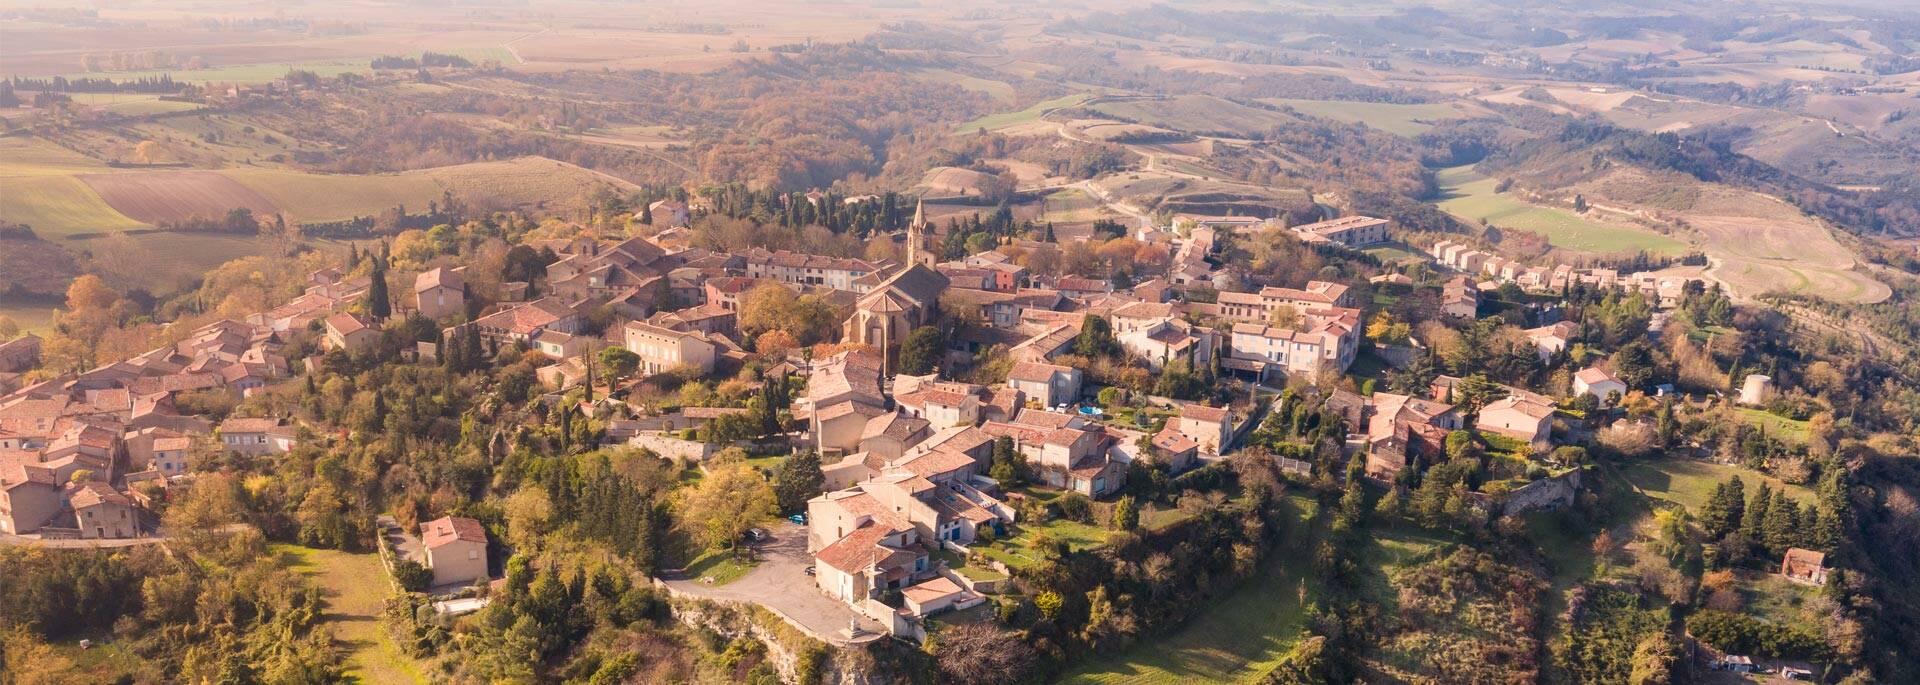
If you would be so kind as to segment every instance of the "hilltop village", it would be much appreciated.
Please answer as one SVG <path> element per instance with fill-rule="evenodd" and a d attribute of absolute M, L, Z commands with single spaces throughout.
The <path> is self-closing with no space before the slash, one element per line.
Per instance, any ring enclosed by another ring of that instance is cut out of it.
<path fill-rule="evenodd" d="M 1171 215 L 1113 236 L 1053 242 L 1053 226 L 975 230 L 979 219 L 928 220 L 920 203 L 897 230 L 872 232 L 877 260 L 754 247 L 728 251 L 699 246 L 702 218 L 719 211 L 709 198 L 683 193 L 648 203 L 615 238 L 571 225 L 478 221 L 329 255 L 305 254 L 270 308 L 208 317 L 155 350 L 90 364 L 33 334 L 0 345 L 0 531 L 13 545 L 136 547 L 190 534 L 182 511 L 214 489 L 240 488 L 227 474 L 311 469 L 292 490 L 244 495 L 224 526 L 274 528 L 307 544 L 352 548 L 360 535 L 377 537 L 387 575 L 423 612 L 397 621 L 422 656 L 457 649 L 443 640 L 467 614 L 521 611 L 539 531 L 572 521 L 648 572 L 665 597 L 760 606 L 809 638 L 838 646 L 930 639 L 944 616 L 1053 614 L 1070 582 L 1034 575 L 1074 553 L 1151 534 L 1217 535 L 1225 546 L 1182 562 L 1197 570 L 1160 602 L 1207 595 L 1206 577 L 1246 577 L 1263 554 L 1256 530 L 1284 510 L 1288 488 L 1325 493 L 1350 518 L 1369 506 L 1418 525 L 1484 534 L 1533 513 L 1591 506 L 1592 449 L 1622 454 L 1714 447 L 1680 432 L 1685 419 L 1780 403 L 1789 394 L 1760 369 L 1739 373 L 1739 392 L 1718 397 L 1679 390 L 1721 380 L 1709 345 L 1661 342 L 1667 318 L 1726 331 L 1729 301 L 1698 275 L 1528 265 L 1442 240 L 1425 263 L 1379 264 L 1360 250 L 1393 240 L 1392 221 L 1356 215 L 1298 225 L 1248 217 Z M 1824 584 L 1832 533 L 1812 505 L 1714 562 L 1770 564 L 1797 583 Z M 815 193 L 772 197 L 783 211 L 850 211 L 896 198 Z M 68 294 L 76 318 L 111 315 L 117 295 L 83 279 Z M 388 463 L 382 499 L 353 493 L 352 467 L 330 455 Z M 1323 266 L 1295 281 L 1261 272 L 1277 251 Z M 539 491 L 492 504 L 483 493 L 515 480 Z M 402 455 L 453 449 L 440 467 Z M 1059 265 L 1091 258 L 1107 278 Z M 1762 435 L 1757 459 L 1778 453 Z"/>

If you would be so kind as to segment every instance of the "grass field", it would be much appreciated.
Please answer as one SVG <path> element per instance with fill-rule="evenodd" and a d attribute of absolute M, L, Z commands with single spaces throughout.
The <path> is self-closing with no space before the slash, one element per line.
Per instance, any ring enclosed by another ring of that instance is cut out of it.
<path fill-rule="evenodd" d="M 957 126 L 956 132 L 969 132 L 981 129 L 992 130 L 1034 121 L 1049 110 L 1077 105 L 1087 100 L 1091 96 L 1084 94 L 1072 94 L 1044 101 L 1022 110 L 988 115 Z"/>
<path fill-rule="evenodd" d="M 984 92 L 1003 102 L 1012 100 L 1015 96 L 1014 88 L 1005 82 L 981 78 L 943 69 L 927 68 L 913 72 L 914 77 L 924 80 L 955 85 L 970 90 Z"/>
<path fill-rule="evenodd" d="M 54 309 L 50 306 L 4 305 L 0 305 L 0 316 L 5 316 L 12 319 L 20 328 L 23 333 L 34 333 L 44 336 L 51 331 Z"/>
<path fill-rule="evenodd" d="M 29 137 L 0 138 L 0 220 L 30 225 L 41 238 L 51 239 L 82 232 L 126 230 L 146 225 L 117 211 L 73 175 L 109 169 L 105 164 L 45 141 Z"/>
<path fill-rule="evenodd" d="M 1078 685 L 1152 685 L 1180 683 L 1259 683 L 1277 667 L 1305 625 L 1305 610 L 1302 601 L 1313 602 L 1319 591 L 1303 550 L 1311 547 L 1310 540 L 1276 549 L 1258 574 L 1202 611 L 1196 618 L 1166 636 L 1147 639 L 1114 657 L 1099 657 L 1064 676 L 1060 682 Z M 1388 579 L 1391 572 L 1422 559 L 1449 541 L 1420 532 L 1389 528 L 1374 531 L 1360 557 L 1368 579 L 1363 583 L 1378 602 L 1390 603 L 1394 594 Z M 1312 508 L 1312 502 L 1297 496 L 1290 500 L 1303 510 Z"/>
<path fill-rule="evenodd" d="M 1258 108 L 1211 96 L 1192 95 L 1148 100 L 1131 100 L 1101 103 L 1092 109 L 1129 120 L 1168 129 L 1191 132 L 1219 132 L 1240 135 L 1257 133 L 1298 119 L 1284 113 Z"/>
<path fill-rule="evenodd" d="M 1805 442 L 1808 430 L 1808 421 L 1791 419 L 1757 409 L 1749 408 L 1736 408 L 1736 414 L 1747 422 L 1764 429 L 1767 435 L 1796 443 Z"/>
<path fill-rule="evenodd" d="M 1384 262 L 1389 263 L 1412 260 L 1425 262 L 1427 258 L 1417 250 L 1400 242 L 1392 242 L 1369 247 L 1362 249 L 1363 252 Z"/>
<path fill-rule="evenodd" d="M 396 646 L 380 624 L 383 603 L 391 591 L 377 554 L 355 554 L 280 544 L 271 547 L 288 567 L 309 577 L 322 591 L 327 603 L 322 621 L 332 629 L 336 638 L 347 654 L 347 677 L 366 683 L 427 683 L 417 665 Z"/>
<path fill-rule="evenodd" d="M 1497 181 L 1463 166 L 1444 169 L 1435 174 L 1443 193 L 1439 208 L 1471 223 L 1479 223 L 1483 218 L 1493 226 L 1542 233 L 1554 247 L 1594 253 L 1612 253 L 1642 250 L 1656 254 L 1679 254 L 1688 247 L 1685 243 L 1656 233 L 1591 221 L 1566 210 L 1529 204 L 1494 191 Z"/>
<path fill-rule="evenodd" d="M 1622 465 L 1620 471 L 1631 484 L 1647 495 L 1677 503 L 1697 514 L 1709 499 L 1715 486 L 1736 475 L 1741 478 L 1745 492 L 1750 497 L 1762 481 L 1775 490 L 1784 489 L 1788 496 L 1804 504 L 1814 502 L 1814 494 L 1804 486 L 1793 485 L 1751 469 L 1690 459 L 1668 459 L 1664 460 L 1636 462 Z"/>
<path fill-rule="evenodd" d="M 1272 98 L 1261 100 L 1268 103 L 1287 106 L 1303 114 L 1349 123 L 1362 123 L 1385 132 L 1406 137 L 1416 136 L 1432 128 L 1436 122 L 1467 117 L 1469 113 L 1448 104 L 1431 103 L 1425 104 L 1405 104 Z"/>
<path fill-rule="evenodd" d="M 1221 598 L 1194 620 L 1169 635 L 1145 640 L 1115 657 L 1103 658 L 1065 675 L 1059 682 L 1075 685 L 1205 683 L 1252 683 L 1260 681 L 1292 646 L 1306 620 L 1301 598 L 1302 583 L 1307 582 L 1307 598 L 1311 601 L 1315 591 L 1304 578 L 1309 567 L 1276 559 L 1233 592 Z"/>
<path fill-rule="evenodd" d="M 708 549 L 684 567 L 688 578 L 698 579 L 711 577 L 713 586 L 725 585 L 739 579 L 756 566 L 757 562 L 748 562 L 737 559 L 730 550 Z"/>
<path fill-rule="evenodd" d="M 138 116 L 196 110 L 205 106 L 197 103 L 160 100 L 160 95 L 139 93 L 74 93 L 69 95 L 75 103 L 96 107 L 111 113 L 127 116 Z"/>
<path fill-rule="evenodd" d="M 55 239 L 78 233 L 108 232 L 142 228 L 149 225 L 117 211 L 88 186 L 75 177 L 42 175 L 32 176 L 8 176 L 0 173 L 0 186 L 6 187 L 0 194 L 0 220 L 29 225 L 42 239 Z"/>

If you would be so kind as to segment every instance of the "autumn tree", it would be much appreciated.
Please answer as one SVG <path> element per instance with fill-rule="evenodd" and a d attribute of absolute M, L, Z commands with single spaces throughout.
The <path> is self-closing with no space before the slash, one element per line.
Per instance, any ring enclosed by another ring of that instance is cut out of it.
<path fill-rule="evenodd" d="M 685 494 L 678 512 L 683 524 L 709 548 L 730 548 L 739 537 L 755 525 L 775 517 L 778 512 L 778 500 L 773 490 L 757 471 L 742 462 L 720 468 L 709 474 Z"/>

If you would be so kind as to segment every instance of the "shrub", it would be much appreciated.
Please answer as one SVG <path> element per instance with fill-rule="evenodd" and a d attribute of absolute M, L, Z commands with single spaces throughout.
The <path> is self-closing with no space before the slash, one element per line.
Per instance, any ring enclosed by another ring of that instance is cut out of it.
<path fill-rule="evenodd" d="M 392 572 L 395 579 L 406 592 L 423 592 L 431 586 L 432 580 L 432 573 L 422 565 L 409 559 L 399 559 L 393 566 Z"/>
<path fill-rule="evenodd" d="M 1693 614 L 1687 621 L 1688 632 L 1696 638 L 1723 651 L 1740 654 L 1757 654 L 1771 657 L 1816 659 L 1823 658 L 1826 647 L 1820 637 L 1794 627 L 1760 620 L 1747 615 L 1709 609 Z"/>
<path fill-rule="evenodd" d="M 1074 492 L 1070 492 L 1061 496 L 1054 503 L 1062 518 L 1071 521 L 1082 523 L 1091 523 L 1093 519 L 1092 512 L 1092 501 L 1084 495 Z"/>

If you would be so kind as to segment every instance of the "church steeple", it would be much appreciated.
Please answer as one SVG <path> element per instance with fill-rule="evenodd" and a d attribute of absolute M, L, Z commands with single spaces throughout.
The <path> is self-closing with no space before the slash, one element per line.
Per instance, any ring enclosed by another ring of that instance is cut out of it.
<path fill-rule="evenodd" d="M 916 210 L 907 230 L 907 245 L 905 263 L 908 266 L 926 261 L 931 261 L 931 255 L 920 254 L 926 245 L 923 234 L 924 218 L 924 200 L 919 198 L 916 202 Z"/>

